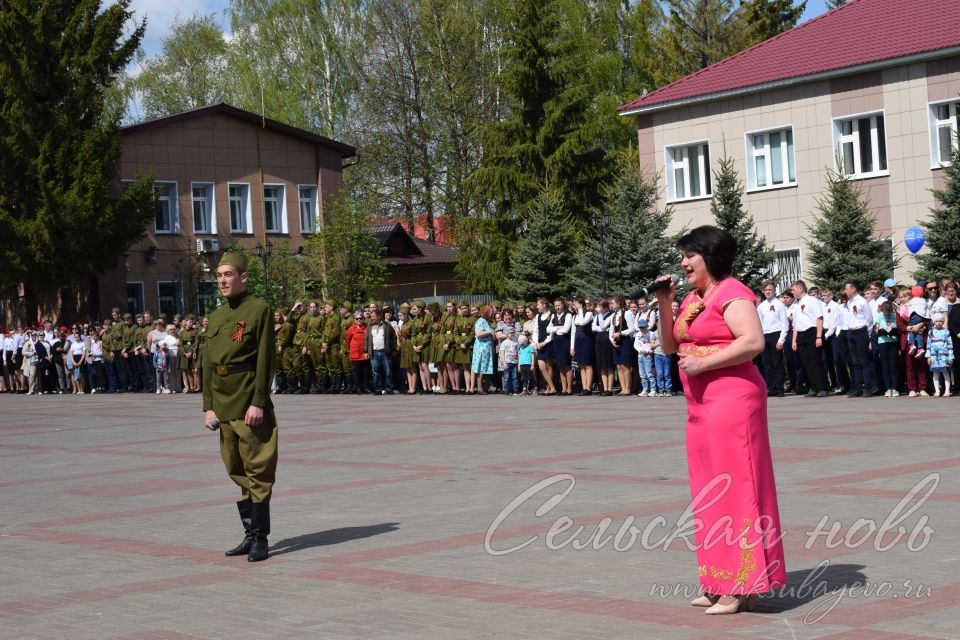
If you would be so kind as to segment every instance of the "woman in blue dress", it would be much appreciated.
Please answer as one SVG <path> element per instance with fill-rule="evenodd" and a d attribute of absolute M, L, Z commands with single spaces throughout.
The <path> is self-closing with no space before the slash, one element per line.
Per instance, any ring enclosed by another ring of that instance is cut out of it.
<path fill-rule="evenodd" d="M 471 371 L 475 374 L 476 392 L 482 395 L 488 394 L 483 387 L 483 380 L 485 375 L 491 375 L 493 371 L 494 339 L 494 331 L 490 323 L 494 314 L 491 305 L 484 305 L 480 311 L 480 317 L 474 325 L 475 340 L 474 344 Z"/>

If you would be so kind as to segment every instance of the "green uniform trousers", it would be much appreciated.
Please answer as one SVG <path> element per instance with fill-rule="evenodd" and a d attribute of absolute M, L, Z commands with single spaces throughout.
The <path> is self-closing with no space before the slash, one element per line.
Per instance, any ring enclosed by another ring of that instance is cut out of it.
<path fill-rule="evenodd" d="M 338 344 L 328 346 L 328 350 L 326 354 L 323 354 L 325 359 L 325 365 L 330 375 L 343 375 L 343 369 L 339 343 Z"/>
<path fill-rule="evenodd" d="M 243 419 L 220 422 L 220 451 L 226 469 L 231 478 L 241 489 L 243 500 L 249 499 L 256 503 L 269 501 L 275 479 L 278 456 L 278 428 L 272 415 L 265 411 L 264 424 L 257 427 L 247 426 Z"/>

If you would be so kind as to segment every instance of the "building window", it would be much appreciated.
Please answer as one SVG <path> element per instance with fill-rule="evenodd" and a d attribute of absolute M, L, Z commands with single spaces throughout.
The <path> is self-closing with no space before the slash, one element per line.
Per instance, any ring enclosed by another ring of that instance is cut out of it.
<path fill-rule="evenodd" d="M 283 185 L 265 185 L 263 189 L 264 222 L 266 232 L 275 233 L 285 233 L 285 223 L 284 206 L 285 202 Z"/>
<path fill-rule="evenodd" d="M 668 199 L 673 200 L 678 200 L 698 198 L 710 196 L 711 192 L 709 146 L 707 142 L 666 148 L 666 170 L 668 186 Z"/>
<path fill-rule="evenodd" d="M 800 279 L 802 275 L 802 264 L 799 249 L 776 250 L 773 261 L 770 265 L 771 278 L 776 284 L 778 293 L 788 290 L 793 283 Z"/>
<path fill-rule="evenodd" d="M 249 193 L 249 185 L 245 184 L 230 184 L 228 187 L 228 194 L 230 214 L 230 232 L 240 234 L 251 233 Z"/>
<path fill-rule="evenodd" d="M 158 282 L 158 302 L 160 314 L 171 320 L 175 315 L 183 313 L 183 307 L 182 284 L 178 281 L 170 281 L 166 282 Z"/>
<path fill-rule="evenodd" d="M 887 162 L 884 120 L 883 113 L 834 120 L 834 129 L 840 166 L 847 177 L 860 178 L 887 174 Z"/>
<path fill-rule="evenodd" d="M 960 128 L 960 102 L 946 102 L 948 103 L 932 104 L 929 109 L 931 141 L 931 154 L 932 166 L 936 168 L 945 165 L 950 164 L 951 152 L 957 145 L 957 133 Z"/>
<path fill-rule="evenodd" d="M 200 316 L 208 315 L 218 308 L 221 302 L 217 282 L 213 281 L 200 281 L 198 284 L 197 293 L 198 311 Z"/>
<path fill-rule="evenodd" d="M 157 206 L 155 222 L 155 232 L 159 234 L 170 234 L 179 232 L 179 218 L 177 202 L 177 186 L 175 182 L 156 182 L 154 185 L 154 190 Z"/>
<path fill-rule="evenodd" d="M 192 183 L 193 228 L 195 233 L 209 234 L 216 233 L 215 209 L 214 196 L 214 187 L 213 183 Z"/>
<path fill-rule="evenodd" d="M 794 145 L 792 127 L 778 130 L 746 134 L 747 146 L 747 172 L 749 189 L 761 189 L 796 185 L 796 175 Z"/>
<path fill-rule="evenodd" d="M 144 286 L 142 282 L 127 282 L 127 311 L 132 314 L 142 313 L 144 309 Z"/>
<path fill-rule="evenodd" d="M 313 186 L 300 186 L 299 191 L 300 223 L 302 233 L 311 233 L 316 231 L 317 225 L 317 188 Z"/>

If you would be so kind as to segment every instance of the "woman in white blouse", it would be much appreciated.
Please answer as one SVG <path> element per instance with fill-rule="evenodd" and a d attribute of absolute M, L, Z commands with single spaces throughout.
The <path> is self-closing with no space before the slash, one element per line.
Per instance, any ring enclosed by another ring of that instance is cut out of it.
<path fill-rule="evenodd" d="M 611 396 L 613 392 L 614 373 L 613 348 L 609 336 L 609 329 L 613 318 L 608 300 L 600 300 L 595 307 L 592 327 L 595 338 L 595 354 L 596 367 L 599 372 L 602 388 L 600 394 L 604 396 Z"/>
<path fill-rule="evenodd" d="M 557 298 L 554 302 L 554 312 L 547 327 L 547 331 L 552 337 L 553 353 L 559 373 L 561 388 L 559 395 L 572 395 L 572 360 L 573 348 L 571 331 L 572 327 L 572 315 L 567 311 L 563 300 Z"/>
<path fill-rule="evenodd" d="M 72 377 L 73 394 L 81 394 L 85 393 L 85 389 L 83 373 L 84 365 L 87 359 L 87 350 L 85 342 L 77 331 L 73 334 L 69 340 L 66 355 L 71 369 Z"/>
<path fill-rule="evenodd" d="M 613 317 L 609 329 L 609 337 L 613 349 L 614 363 L 616 364 L 621 388 L 620 396 L 631 396 L 632 368 L 636 360 L 636 355 L 633 345 L 633 335 L 635 331 L 635 314 L 628 308 L 626 300 L 619 296 L 612 299 L 613 305 Z"/>
<path fill-rule="evenodd" d="M 592 327 L 594 319 L 594 315 L 587 300 L 574 300 L 576 313 L 573 319 L 573 342 L 574 356 L 579 367 L 582 389 L 578 395 L 584 396 L 591 395 L 594 375 L 594 359 L 595 341 Z"/>

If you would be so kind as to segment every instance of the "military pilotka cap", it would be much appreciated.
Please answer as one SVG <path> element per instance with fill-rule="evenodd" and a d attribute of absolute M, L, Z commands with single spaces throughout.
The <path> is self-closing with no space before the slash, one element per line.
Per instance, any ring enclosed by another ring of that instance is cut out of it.
<path fill-rule="evenodd" d="M 221 258 L 218 266 L 233 266 L 241 273 L 248 272 L 248 261 L 246 256 L 239 252 L 225 252 Z"/>
<path fill-rule="evenodd" d="M 131 315 L 132 314 L 128 312 L 123 314 L 123 319 L 125 320 L 129 320 L 133 319 L 133 316 Z"/>

